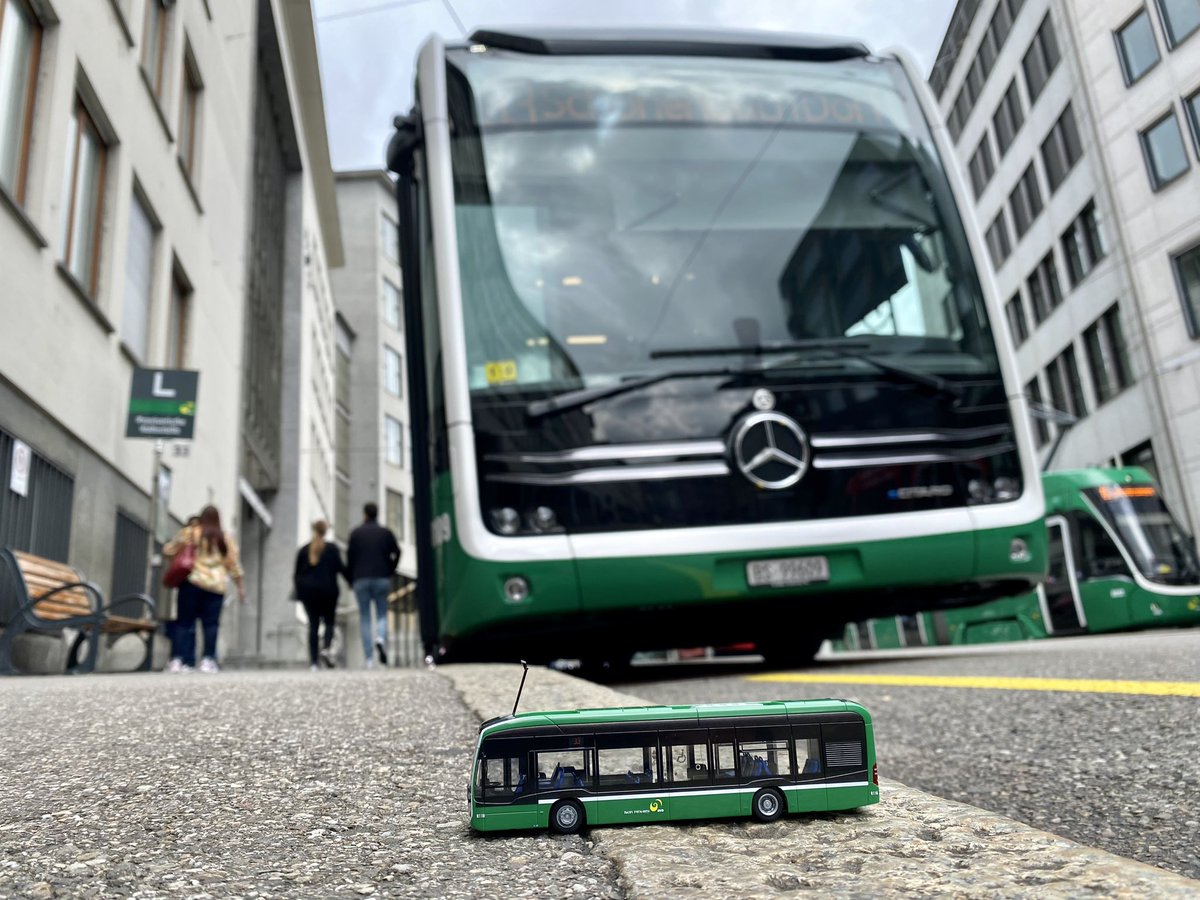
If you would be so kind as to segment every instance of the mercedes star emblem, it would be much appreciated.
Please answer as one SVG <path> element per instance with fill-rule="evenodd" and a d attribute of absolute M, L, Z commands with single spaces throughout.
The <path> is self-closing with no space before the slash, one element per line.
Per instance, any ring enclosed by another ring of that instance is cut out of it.
<path fill-rule="evenodd" d="M 739 471 L 752 483 L 767 490 L 780 490 L 796 484 L 805 474 L 809 466 L 810 457 L 809 442 L 803 429 L 792 419 L 774 411 L 761 411 L 747 416 L 737 425 L 731 439 L 733 460 Z"/>

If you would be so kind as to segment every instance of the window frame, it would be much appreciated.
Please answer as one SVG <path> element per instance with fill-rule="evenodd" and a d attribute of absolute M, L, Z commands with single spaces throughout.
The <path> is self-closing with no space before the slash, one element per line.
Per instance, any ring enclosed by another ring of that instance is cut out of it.
<path fill-rule="evenodd" d="M 118 330 L 119 337 L 126 350 L 143 363 L 151 358 L 151 350 L 153 335 L 156 277 L 158 272 L 159 242 L 162 229 L 162 224 L 139 182 L 135 179 L 130 195 L 129 224 L 126 234 L 125 284 Z M 146 294 L 145 298 L 131 298 L 139 301 L 139 313 L 144 306 L 145 321 L 142 347 L 131 345 L 128 331 L 131 281 L 130 274 L 130 255 L 133 249 L 132 228 L 134 211 L 139 206 L 149 225 L 150 233 Z"/>
<path fill-rule="evenodd" d="M 1200 87 L 1198 87 L 1189 94 L 1181 98 L 1191 134 L 1194 148 L 1198 159 L 1200 159 Z"/>
<path fill-rule="evenodd" d="M 161 103 L 165 93 L 166 55 L 169 35 L 168 24 L 172 10 L 160 0 L 145 0 L 145 8 L 142 35 L 142 48 L 139 64 L 156 99 Z M 154 42 L 148 39 L 151 29 L 156 24 L 157 30 Z M 152 61 L 148 58 L 152 50 L 157 57 Z M 148 64 L 153 61 L 153 68 Z"/>
<path fill-rule="evenodd" d="M 1020 347 L 1028 340 L 1030 333 L 1022 292 L 1019 288 L 1005 304 L 1005 318 L 1014 341 L 1014 347 Z"/>
<path fill-rule="evenodd" d="M 1032 227 L 1045 207 L 1037 176 L 1035 163 L 1032 159 L 1016 182 L 1009 196 L 1009 204 L 1012 213 L 1015 237 L 1018 243 Z M 1021 217 L 1018 213 L 1020 207 L 1028 214 L 1023 228 L 1021 224 Z"/>
<path fill-rule="evenodd" d="M 403 423 L 395 417 L 385 413 L 384 417 L 385 421 L 385 460 L 387 464 L 399 468 L 403 468 L 404 458 Z M 394 423 L 395 433 L 398 438 L 396 445 L 397 453 L 397 458 L 393 460 L 392 427 Z"/>
<path fill-rule="evenodd" d="M 1163 27 L 1163 31 L 1168 50 L 1172 51 L 1181 45 L 1200 30 L 1200 18 L 1187 34 L 1178 37 L 1174 34 L 1172 22 L 1164 6 L 1164 0 L 1154 0 Z"/>
<path fill-rule="evenodd" d="M 178 137 L 176 142 L 178 159 L 182 169 L 189 180 L 194 180 L 198 169 L 199 130 L 202 122 L 201 108 L 201 98 L 204 91 L 204 83 L 190 43 L 185 40 L 181 72 L 180 103 L 178 129 Z"/>
<path fill-rule="evenodd" d="M 1022 58 L 1021 67 L 1025 77 L 1026 89 L 1029 95 L 1031 107 L 1035 103 L 1049 82 L 1062 58 L 1061 49 L 1058 44 L 1050 14 L 1048 10 L 1034 35 L 1026 52 Z M 1031 58 L 1040 64 L 1041 81 L 1037 84 L 1030 76 L 1030 67 L 1029 62 Z M 1047 46 L 1053 47 L 1053 61 L 1051 61 Z M 1049 42 L 1045 38 L 1045 34 L 1049 34 Z"/>
<path fill-rule="evenodd" d="M 1013 247 L 1007 224 L 1005 209 L 1001 207 L 985 232 L 985 240 L 994 270 L 999 271 L 1012 254 Z M 993 240 L 993 235 L 997 236 Z"/>
<path fill-rule="evenodd" d="M 164 350 L 164 362 L 167 367 L 183 369 L 187 367 L 189 356 L 189 338 L 191 333 L 192 307 L 194 287 L 176 258 L 172 264 L 171 272 L 166 342 Z"/>
<path fill-rule="evenodd" d="M 404 366 L 402 354 L 390 345 L 384 343 L 384 389 L 389 395 L 400 399 L 404 398 L 404 387 L 403 382 Z M 393 371 L 391 361 L 394 357 L 395 361 L 395 372 L 396 390 L 392 390 L 391 376 Z"/>
<path fill-rule="evenodd" d="M 1102 406 L 1121 394 L 1132 384 L 1129 362 L 1119 315 L 1119 304 L 1115 303 L 1097 317 L 1083 332 L 1083 341 L 1091 382 L 1098 406 Z M 1110 368 L 1105 363 L 1105 351 L 1106 347 L 1116 370 L 1110 373 Z"/>
<path fill-rule="evenodd" d="M 66 215 L 65 230 L 60 262 L 66 271 L 79 285 L 94 303 L 98 300 L 100 263 L 110 144 L 78 87 L 73 91 L 74 104 L 70 120 L 74 122 L 74 143 L 68 150 L 70 162 L 67 204 L 63 211 Z M 95 209 L 91 235 L 91 251 L 86 282 L 74 271 L 72 260 L 79 229 L 77 204 L 79 197 L 80 153 L 85 131 L 90 130 L 97 148 L 98 160 L 95 190 Z"/>
<path fill-rule="evenodd" d="M 5 17 L 10 5 L 19 5 L 33 23 L 34 34 L 28 69 L 25 74 L 26 80 L 24 94 L 23 121 L 18 124 L 20 134 L 17 145 L 17 162 L 13 187 L 10 191 L 0 183 L 0 189 L 9 194 L 18 205 L 24 207 L 28 185 L 35 105 L 37 97 L 38 74 L 40 70 L 44 36 L 44 25 L 36 10 L 28 0 L 0 0 L 0 33 L 2 35 Z"/>
<path fill-rule="evenodd" d="M 1025 122 L 1025 111 L 1022 106 L 1017 78 L 1015 74 L 1002 96 L 992 117 L 993 128 L 996 134 L 996 142 L 999 153 L 999 158 L 1003 159 L 1014 142 Z M 1000 126 L 1002 113 L 1006 124 L 1012 126 L 1006 142 L 1003 137 L 1003 130 Z"/>
<path fill-rule="evenodd" d="M 1031 406 L 1030 414 L 1036 447 L 1040 449 L 1050 442 L 1051 437 L 1049 424 L 1046 419 L 1036 415 Z M 1045 406 L 1045 402 L 1040 381 L 1040 373 L 1035 372 L 1032 378 L 1025 384 L 1025 393 L 1027 402 L 1031 404 L 1035 403 L 1041 406 Z"/>
<path fill-rule="evenodd" d="M 1181 259 L 1195 253 L 1197 257 L 1197 267 L 1200 271 L 1200 239 L 1195 242 L 1178 252 L 1170 254 L 1170 259 L 1173 277 L 1176 285 L 1177 293 L 1183 308 L 1185 322 L 1190 336 L 1193 340 L 1200 339 L 1200 289 L 1193 303 L 1187 294 L 1180 263 Z"/>
<path fill-rule="evenodd" d="M 1068 101 L 1039 147 L 1051 197 L 1067 179 L 1083 156 L 1082 140 L 1074 114 L 1072 102 Z M 1061 163 L 1061 173 L 1055 178 L 1055 166 L 1051 165 L 1052 160 L 1056 163 Z"/>
<path fill-rule="evenodd" d="M 1126 86 L 1129 87 L 1141 80 L 1161 62 L 1162 55 L 1159 49 L 1152 18 L 1147 7 L 1144 3 L 1119 26 L 1113 30 L 1113 37 L 1119 64 Z M 1155 61 L 1144 69 L 1135 77 L 1131 74 L 1123 43 L 1121 39 L 1121 34 L 1142 15 L 1145 15 L 1155 49 L 1156 56 Z"/>
<path fill-rule="evenodd" d="M 1173 103 L 1171 103 L 1167 112 L 1157 118 L 1144 128 L 1138 130 L 1138 138 L 1153 193 L 1158 193 L 1185 176 L 1190 170 L 1192 164 Z M 1169 119 L 1173 121 L 1179 140 L 1185 165 L 1176 174 L 1165 180 L 1161 178 L 1155 167 L 1150 149 L 1149 135 Z"/>

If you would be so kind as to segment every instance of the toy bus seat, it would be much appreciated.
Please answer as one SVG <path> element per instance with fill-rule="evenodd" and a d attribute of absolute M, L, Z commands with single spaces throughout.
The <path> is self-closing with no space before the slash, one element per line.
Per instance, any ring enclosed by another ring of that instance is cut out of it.
<path fill-rule="evenodd" d="M 820 763 L 819 759 L 815 757 L 808 758 L 803 768 L 802 774 L 818 774 L 820 771 Z"/>
<path fill-rule="evenodd" d="M 556 770 L 555 778 L 552 784 L 552 788 L 573 787 L 583 787 L 582 779 L 573 766 L 558 766 Z"/>
<path fill-rule="evenodd" d="M 771 768 L 766 760 L 760 756 L 752 756 L 748 753 L 743 751 L 741 754 L 741 773 L 742 777 L 752 778 L 771 777 L 777 775 Z"/>
<path fill-rule="evenodd" d="M 527 775 L 523 771 L 520 775 L 519 779 L 514 788 L 513 793 L 514 797 L 523 793 L 525 786 Z"/>
<path fill-rule="evenodd" d="M 625 778 L 626 783 L 635 784 L 640 784 L 644 783 L 648 784 L 653 783 L 654 777 L 651 770 L 647 769 L 641 773 L 636 773 L 631 770 L 627 771 Z"/>

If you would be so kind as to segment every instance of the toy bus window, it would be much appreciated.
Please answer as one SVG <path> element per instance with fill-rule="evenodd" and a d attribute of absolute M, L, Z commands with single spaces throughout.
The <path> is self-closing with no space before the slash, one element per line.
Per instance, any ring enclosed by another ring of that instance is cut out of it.
<path fill-rule="evenodd" d="M 1078 559 L 1085 579 L 1095 579 L 1129 575 L 1127 566 L 1116 544 L 1100 524 L 1089 516 L 1078 518 L 1079 546 Z"/>
<path fill-rule="evenodd" d="M 789 751 L 788 742 L 790 736 L 788 727 L 774 727 L 742 728 L 738 727 L 737 732 L 739 751 L 739 769 L 742 780 L 748 781 L 792 775 L 791 755 Z"/>
<path fill-rule="evenodd" d="M 817 736 L 806 737 L 801 735 L 800 729 L 796 729 L 797 735 L 793 741 L 797 771 L 800 776 L 812 776 L 821 774 L 820 745 Z"/>
<path fill-rule="evenodd" d="M 510 801 L 525 791 L 525 781 L 520 771 L 519 760 L 513 756 L 508 758 L 487 759 L 481 760 L 481 772 L 483 776 L 483 796 L 486 801 L 495 802 Z"/>
<path fill-rule="evenodd" d="M 588 751 L 575 749 L 542 751 L 536 754 L 539 789 L 545 791 L 590 787 L 590 768 L 587 763 Z"/>
<path fill-rule="evenodd" d="M 663 734 L 666 781 L 672 784 L 704 782 L 708 782 L 710 775 L 707 736 L 703 733 L 685 733 Z"/>
<path fill-rule="evenodd" d="M 714 780 L 719 783 L 724 782 L 729 783 L 738 781 L 738 764 L 732 737 L 732 732 L 712 733 L 713 772 Z"/>
<path fill-rule="evenodd" d="M 865 730 L 863 724 L 842 724 L 822 725 L 821 729 L 827 774 L 832 770 L 841 770 L 840 774 L 847 774 L 851 771 L 865 770 L 866 765 L 865 750 Z"/>
<path fill-rule="evenodd" d="M 649 733 L 602 734 L 597 736 L 598 772 L 598 786 L 600 790 L 633 789 L 658 783 L 657 734 Z"/>

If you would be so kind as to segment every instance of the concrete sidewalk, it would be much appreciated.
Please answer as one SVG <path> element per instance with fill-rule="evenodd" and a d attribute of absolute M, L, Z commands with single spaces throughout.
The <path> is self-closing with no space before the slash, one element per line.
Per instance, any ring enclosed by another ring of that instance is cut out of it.
<path fill-rule="evenodd" d="M 882 804 L 860 812 L 789 818 L 772 826 L 734 820 L 694 825 L 594 829 L 571 839 L 536 833 L 483 837 L 468 830 L 465 791 L 479 718 L 509 712 L 520 669 L 513 666 L 463 666 L 427 671 L 226 673 L 218 676 L 136 675 L 0 680 L 0 897 L 106 896 L 201 897 L 419 896 L 424 897 L 764 897 L 815 894 L 852 897 L 905 896 L 1200 896 L 1200 883 L 1092 850 L 995 816 L 889 783 Z M 615 692 L 545 670 L 531 670 L 522 709 L 633 702 Z"/>

